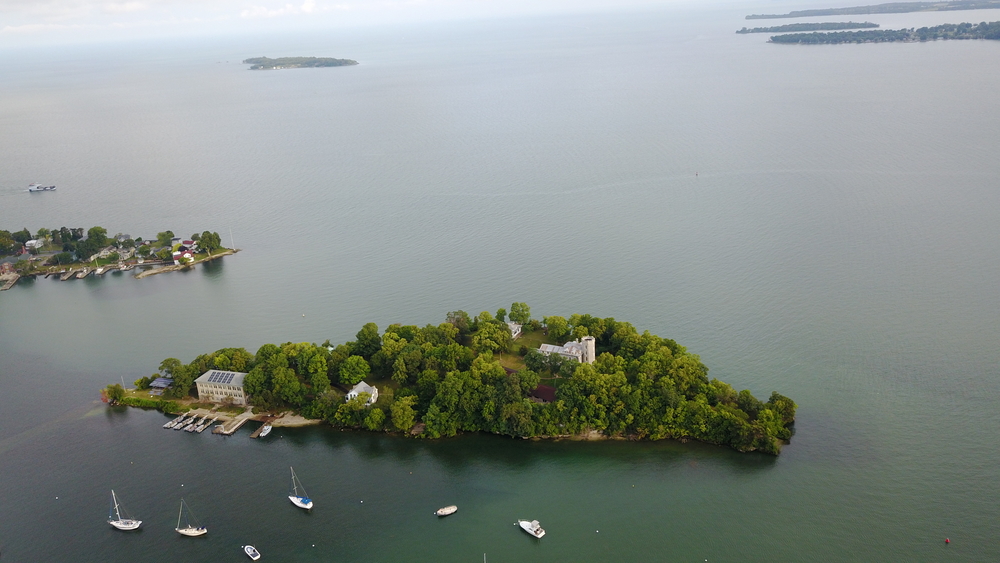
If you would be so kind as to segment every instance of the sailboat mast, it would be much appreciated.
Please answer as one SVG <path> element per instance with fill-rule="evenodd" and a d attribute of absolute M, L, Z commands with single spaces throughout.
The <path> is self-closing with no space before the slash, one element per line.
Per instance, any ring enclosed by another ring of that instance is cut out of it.
<path fill-rule="evenodd" d="M 112 489 L 112 493 L 114 509 L 115 515 L 117 520 L 121 520 L 118 503 L 114 492 Z"/>
<path fill-rule="evenodd" d="M 178 520 L 176 528 L 179 529 L 180 527 L 180 523 L 182 515 L 184 502 L 182 498 L 182 500 L 180 506 Z"/>

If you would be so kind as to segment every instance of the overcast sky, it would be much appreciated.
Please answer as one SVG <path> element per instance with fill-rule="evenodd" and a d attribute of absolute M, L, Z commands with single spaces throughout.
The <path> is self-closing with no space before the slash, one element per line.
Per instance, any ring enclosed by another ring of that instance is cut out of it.
<path fill-rule="evenodd" d="M 70 38 L 81 40 L 150 35 L 200 34 L 267 29 L 280 30 L 299 28 L 411 23 L 454 19 L 515 16 L 539 13 L 575 12 L 621 8 L 652 8 L 695 2 L 693 0 L 25 0 L 0 0 L 0 44 L 12 44 L 62 42 Z"/>

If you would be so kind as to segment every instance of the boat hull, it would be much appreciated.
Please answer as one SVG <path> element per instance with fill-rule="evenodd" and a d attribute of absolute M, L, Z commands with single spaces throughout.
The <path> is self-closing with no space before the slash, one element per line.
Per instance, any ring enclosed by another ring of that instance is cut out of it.
<path fill-rule="evenodd" d="M 176 532 L 182 535 L 190 537 L 195 537 L 204 535 L 207 533 L 207 529 L 203 527 L 199 528 L 193 527 L 189 527 L 185 528 L 175 528 Z"/>
<path fill-rule="evenodd" d="M 290 495 L 288 498 L 294 505 L 298 507 L 306 510 L 310 510 L 313 506 L 313 501 L 310 499 L 302 497 L 298 497 Z"/>
<path fill-rule="evenodd" d="M 457 511 L 458 507 L 454 505 L 438 509 L 434 514 L 440 517 L 451 515 Z"/>
<path fill-rule="evenodd" d="M 261 555 L 253 546 L 248 546 L 242 547 L 245 553 L 250 559 L 255 561 L 260 559 Z"/>
<path fill-rule="evenodd" d="M 519 520 L 518 524 L 522 530 L 536 538 L 540 538 L 544 536 L 545 532 L 538 523 L 537 521 L 533 521 Z"/>
<path fill-rule="evenodd" d="M 108 523 L 113 527 L 119 530 L 126 531 L 130 531 L 135 530 L 139 528 L 142 522 L 140 520 L 124 519 L 119 520 L 109 520 Z"/>

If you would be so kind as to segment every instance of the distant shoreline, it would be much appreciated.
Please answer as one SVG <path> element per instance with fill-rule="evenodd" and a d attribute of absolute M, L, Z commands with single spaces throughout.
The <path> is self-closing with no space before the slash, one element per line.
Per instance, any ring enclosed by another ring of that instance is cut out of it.
<path fill-rule="evenodd" d="M 953 0 L 944 2 L 899 2 L 841 8 L 816 9 L 793 11 L 783 14 L 753 14 L 745 16 L 746 20 L 763 19 L 798 18 L 803 17 L 845 15 L 863 15 L 897 13 L 906 13 L 928 11 L 949 11 L 987 9 L 1000 9 L 1000 0 Z"/>
<path fill-rule="evenodd" d="M 348 66 L 359 65 L 357 61 L 350 59 L 324 58 L 310 57 L 284 57 L 273 59 L 266 57 L 258 57 L 242 60 L 243 64 L 248 64 L 252 65 L 248 70 L 275 70 L 301 68 L 310 68 L 329 67 Z"/>

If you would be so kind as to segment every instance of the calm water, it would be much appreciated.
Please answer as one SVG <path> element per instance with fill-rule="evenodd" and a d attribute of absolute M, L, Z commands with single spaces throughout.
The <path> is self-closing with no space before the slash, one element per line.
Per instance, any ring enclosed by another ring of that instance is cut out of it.
<path fill-rule="evenodd" d="M 245 251 L 192 272 L 134 280 L 126 274 L 64 283 L 37 279 L 0 295 L 0 545 L 2 561 L 242 561 L 239 546 L 251 541 L 269 561 L 479 561 L 485 551 L 490 561 L 986 561 L 999 559 L 1000 278 L 1000 108 L 999 41 L 802 47 L 768 45 L 764 36 L 734 35 L 752 5 L 730 10 L 611 14 L 309 35 L 8 51 L 0 85 L 0 228 L 102 225 L 134 236 L 216 230 Z M 582 312 L 617 317 L 681 342 L 701 355 L 712 375 L 764 397 L 776 389 L 799 402 L 798 434 L 778 459 L 697 444 L 535 443 L 478 435 L 431 443 L 320 428 L 276 431 L 267 441 L 168 432 L 161 414 L 95 405 L 100 386 L 149 374 L 168 355 L 184 359 L 225 346 L 257 347 L 264 342 L 350 340 L 364 322 L 438 323 L 450 309 L 493 310 L 527 301 L 536 316 Z M 355 57 L 357 67 L 250 73 L 237 61 L 257 54 Z M 869 19 L 891 28 L 998 19 L 996 11 L 881 16 Z M 115 533 L 103 520 L 111 487 L 145 524 L 137 534 Z M 171 530 L 181 495 L 212 531 L 202 539 L 180 538 Z M 318 505 L 310 515 L 285 500 L 287 466 L 293 465 Z M 522 517 L 541 519 L 549 534 L 538 543 L 511 525 Z M 28 195 L 22 191 L 30 181 L 58 184 L 58 193 Z M 454 502 L 460 513 L 439 521 L 430 512 Z"/>

